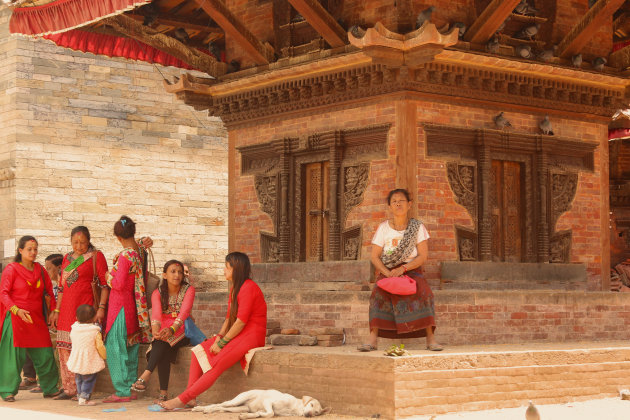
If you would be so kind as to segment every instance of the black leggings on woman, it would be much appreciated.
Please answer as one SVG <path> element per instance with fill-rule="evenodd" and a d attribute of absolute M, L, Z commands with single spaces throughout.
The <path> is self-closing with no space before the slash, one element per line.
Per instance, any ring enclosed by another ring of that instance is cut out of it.
<path fill-rule="evenodd" d="M 161 340 L 154 340 L 151 346 L 151 350 L 147 355 L 148 362 L 147 363 L 146 370 L 153 372 L 156 367 L 158 368 L 158 374 L 159 378 L 160 390 L 168 390 L 169 379 L 170 375 L 171 364 L 175 361 L 178 349 L 189 344 L 189 338 L 184 338 L 172 347 L 169 343 Z"/>

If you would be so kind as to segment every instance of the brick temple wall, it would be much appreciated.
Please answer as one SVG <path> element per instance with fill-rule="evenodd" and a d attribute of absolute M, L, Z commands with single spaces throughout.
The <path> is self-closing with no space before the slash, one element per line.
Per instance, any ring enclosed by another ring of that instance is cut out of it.
<path fill-rule="evenodd" d="M 429 257 L 425 267 L 427 278 L 433 287 L 439 282 L 439 262 L 458 260 L 455 236 L 455 225 L 473 229 L 474 224 L 466 209 L 455 202 L 447 177 L 446 160 L 427 157 L 423 123 L 433 123 L 470 128 L 494 128 L 493 118 L 501 109 L 494 106 L 470 106 L 448 102 L 421 100 L 400 100 L 389 97 L 348 105 L 338 105 L 296 116 L 269 119 L 263 124 L 246 126 L 230 131 L 236 147 L 267 142 L 288 137 L 305 137 L 311 134 L 333 130 L 344 130 L 379 124 L 391 124 L 388 139 L 388 158 L 371 161 L 369 182 L 360 205 L 353 209 L 342 229 L 362 223 L 363 231 L 361 258 L 368 259 L 372 237 L 378 224 L 388 217 L 388 209 L 385 202 L 388 191 L 396 187 L 396 104 L 407 101 L 416 107 L 417 127 L 417 200 L 415 207 L 417 217 L 424 222 L 431 236 L 429 243 Z M 573 230 L 573 244 L 570 262 L 585 264 L 588 270 L 590 290 L 599 290 L 602 280 L 601 273 L 607 273 L 609 251 L 607 198 L 608 192 L 608 155 L 606 122 L 573 118 L 551 116 L 556 136 L 578 141 L 596 142 L 600 144 L 595 153 L 595 167 L 593 172 L 580 171 L 578 179 L 579 184 L 571 209 L 561 216 L 556 226 L 556 231 L 568 229 Z M 254 187 L 254 176 L 240 176 L 240 158 L 238 154 L 232 169 L 235 187 L 232 202 L 236 223 L 233 227 L 234 247 L 246 251 L 256 263 L 261 261 L 259 231 L 275 232 L 271 218 L 260 210 Z M 514 133 L 538 133 L 538 122 L 544 117 L 544 110 L 539 113 L 506 110 L 505 116 L 512 121 Z"/>
<path fill-rule="evenodd" d="M 83 223 L 91 230 L 93 243 L 104 251 L 109 261 L 120 248 L 112 232 L 114 222 L 124 213 L 138 223 L 137 236 L 150 235 L 155 241 L 154 251 L 159 272 L 166 259 L 177 258 L 190 263 L 194 275 L 211 286 L 222 272 L 224 257 L 227 250 L 227 134 L 220 120 L 195 111 L 164 90 L 161 72 L 171 81 L 180 74 L 180 69 L 159 67 L 144 63 L 75 52 L 57 47 L 51 42 L 8 38 L 8 10 L 4 7 L 0 11 L 0 175 L 6 166 L 15 168 L 16 180 L 4 182 L 0 176 L 0 242 L 32 233 L 40 240 L 40 260 L 52 252 L 68 252 L 70 229 Z M 6 261 L 14 255 L 0 255 Z"/>

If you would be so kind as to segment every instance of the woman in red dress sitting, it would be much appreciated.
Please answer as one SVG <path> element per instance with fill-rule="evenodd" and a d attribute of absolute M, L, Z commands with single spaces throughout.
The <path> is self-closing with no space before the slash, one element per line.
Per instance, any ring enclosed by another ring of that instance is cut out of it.
<path fill-rule="evenodd" d="M 226 256 L 224 275 L 230 286 L 227 315 L 220 331 L 217 335 L 192 348 L 188 386 L 186 390 L 176 398 L 159 403 L 164 409 L 169 410 L 195 405 L 197 396 L 209 389 L 220 375 L 231 366 L 239 361 L 244 369 L 246 365 L 245 356 L 251 349 L 264 346 L 265 342 L 267 318 L 267 306 L 262 292 L 256 283 L 250 279 L 250 273 L 251 267 L 249 259 L 246 254 L 239 252 L 232 252 Z"/>

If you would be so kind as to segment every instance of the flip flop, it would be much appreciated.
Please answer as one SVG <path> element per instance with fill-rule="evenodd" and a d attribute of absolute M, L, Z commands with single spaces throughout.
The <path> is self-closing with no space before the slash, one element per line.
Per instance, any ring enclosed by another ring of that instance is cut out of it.
<path fill-rule="evenodd" d="M 52 394 L 44 394 L 43 397 L 46 398 L 54 398 L 62 394 L 65 391 L 62 389 Z"/>
<path fill-rule="evenodd" d="M 28 378 L 25 377 L 19 385 L 19 390 L 29 390 L 37 386 L 37 380 Z"/>
<path fill-rule="evenodd" d="M 440 345 L 436 343 L 436 344 L 427 345 L 427 350 L 434 351 L 442 351 L 443 349 L 444 348 Z"/>
<path fill-rule="evenodd" d="M 62 391 L 62 392 L 51 398 L 54 400 L 70 400 L 74 397 L 68 394 L 64 392 L 66 391 Z"/>
<path fill-rule="evenodd" d="M 34 393 L 42 393 L 43 391 L 39 385 L 38 385 L 33 388 L 30 389 L 29 392 Z"/>
<path fill-rule="evenodd" d="M 120 397 L 115 394 L 113 394 L 103 400 L 103 403 L 120 403 L 129 402 L 131 401 L 131 397 Z"/>
<path fill-rule="evenodd" d="M 123 412 L 127 411 L 125 407 L 123 406 L 124 407 L 116 408 L 102 409 L 103 412 Z"/>
<path fill-rule="evenodd" d="M 15 401 L 15 396 L 11 395 L 10 395 L 6 397 L 2 397 L 3 401 L 8 402 L 15 402 L 16 400 Z"/>
<path fill-rule="evenodd" d="M 151 406 L 149 406 L 149 411 L 159 411 L 163 412 L 182 411 L 191 411 L 191 408 L 187 407 L 178 408 L 170 409 L 164 407 L 163 402 L 158 402 L 158 403 Z M 155 406 L 157 406 L 161 409 L 157 410 Z"/>
<path fill-rule="evenodd" d="M 357 350 L 361 352 L 368 352 L 377 350 L 378 349 L 374 346 L 370 344 L 362 344 L 357 347 Z"/>

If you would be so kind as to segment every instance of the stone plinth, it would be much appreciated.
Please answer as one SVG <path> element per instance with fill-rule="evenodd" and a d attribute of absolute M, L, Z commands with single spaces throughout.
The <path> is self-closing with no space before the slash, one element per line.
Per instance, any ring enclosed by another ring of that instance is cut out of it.
<path fill-rule="evenodd" d="M 200 396 L 199 401 L 204 404 L 225 401 L 246 390 L 272 388 L 298 396 L 308 395 L 333 408 L 333 413 L 370 417 L 378 414 L 385 419 L 399 419 L 417 415 L 432 415 L 450 412 L 522 406 L 530 399 L 538 404 L 557 403 L 615 396 L 619 387 L 627 387 L 627 372 L 630 367 L 630 349 L 625 342 L 610 342 L 597 345 L 592 343 L 476 346 L 452 347 L 440 353 L 413 350 L 411 356 L 395 358 L 384 356 L 381 351 L 361 354 L 348 346 L 332 348 L 290 346 L 259 351 L 254 357 L 247 377 L 237 364 L 224 373 L 210 390 Z M 180 393 L 186 386 L 190 357 L 189 347 L 179 351 L 178 363 L 173 365 L 169 390 L 171 396 Z M 111 382 L 106 371 L 99 375 L 96 391 L 112 391 Z M 142 394 L 148 399 L 157 396 L 158 380 L 156 373 L 150 380 L 148 393 Z M 141 370 L 147 361 L 142 357 Z"/>
<path fill-rule="evenodd" d="M 441 288 L 446 289 L 516 290 L 525 290 L 540 289 L 563 290 L 587 290 L 587 276 L 586 267 L 582 264 L 513 263 L 442 261 L 441 266 Z"/>

